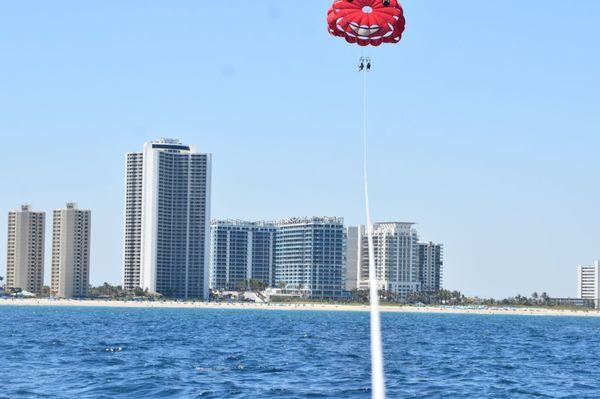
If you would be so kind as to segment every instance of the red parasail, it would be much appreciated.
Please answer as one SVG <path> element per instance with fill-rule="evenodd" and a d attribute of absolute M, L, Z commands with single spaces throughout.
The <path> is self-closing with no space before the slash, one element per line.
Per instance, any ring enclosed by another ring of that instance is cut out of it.
<path fill-rule="evenodd" d="M 397 43 L 401 40 L 405 27 L 405 20 L 402 7 L 397 0 L 335 0 L 328 12 L 327 18 L 329 34 L 345 38 L 347 42 L 365 46 L 369 45 L 378 46 L 383 43 Z"/>

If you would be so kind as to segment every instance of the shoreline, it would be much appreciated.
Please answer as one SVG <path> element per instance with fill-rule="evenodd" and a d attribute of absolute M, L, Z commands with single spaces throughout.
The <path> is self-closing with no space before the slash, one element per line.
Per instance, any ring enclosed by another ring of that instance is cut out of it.
<path fill-rule="evenodd" d="M 271 303 L 267 304 L 245 303 L 216 303 L 194 302 L 160 301 L 124 301 L 102 300 L 76 300 L 26 299 L 14 299 L 0 299 L 0 306 L 73 307 L 136 308 L 161 309 L 190 309 L 257 310 L 311 311 L 364 312 L 369 312 L 369 305 L 351 304 L 294 303 Z M 533 316 L 560 316 L 583 317 L 600 317 L 600 310 L 582 310 L 535 308 L 489 307 L 421 306 L 404 306 L 384 305 L 380 308 L 382 313 L 463 314 L 484 315 L 510 315 Z"/>

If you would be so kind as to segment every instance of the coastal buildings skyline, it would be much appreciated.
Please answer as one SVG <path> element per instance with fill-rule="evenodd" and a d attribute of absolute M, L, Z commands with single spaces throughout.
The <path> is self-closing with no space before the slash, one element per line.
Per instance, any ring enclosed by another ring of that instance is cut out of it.
<path fill-rule="evenodd" d="M 118 279 L 117 281 L 113 276 L 115 275 L 111 276 L 109 276 L 106 280 L 111 282 L 112 283 L 117 283 Z M 44 269 L 47 272 L 52 269 L 49 267 L 44 267 Z M 47 260 L 51 258 L 50 257 L 47 252 L 45 257 Z M 573 284 L 571 287 L 573 291 L 575 291 L 574 288 L 575 288 Z M 51 241 L 46 238 L 45 242 L 46 241 Z M 6 281 L 8 280 L 8 276 L 6 276 Z M 46 280 L 48 280 L 48 276 L 46 276 Z M 576 295 L 577 297 L 580 295 L 575 294 L 574 296 Z M 35 199 L 35 197 L 32 197 L 32 199 Z M 541 290 L 535 290 L 538 291 L 543 291 Z M 449 288 L 453 288 L 452 286 Z M 573 267 L 571 266 L 570 266 L 571 268 Z M 567 297 L 567 295 L 564 296 Z M 572 270 L 571 273 L 572 275 Z"/>
<path fill-rule="evenodd" d="M 368 289 L 368 266 L 364 226 L 346 226 L 342 217 L 292 217 L 273 222 L 264 221 L 214 220 L 210 225 L 212 155 L 199 153 L 193 145 L 182 144 L 178 139 L 162 139 L 145 142 L 142 152 L 126 153 L 123 240 L 122 287 L 128 291 L 141 290 L 171 298 L 209 298 L 210 289 L 233 290 L 246 286 L 253 280 L 266 287 L 279 288 L 312 299 L 338 299 L 347 297 L 350 291 Z M 421 260 L 417 233 L 412 223 L 391 222 L 374 224 L 376 262 L 381 288 L 395 293 L 403 299 L 412 291 L 420 291 L 423 281 L 427 287 L 441 287 L 442 246 L 424 252 Z M 67 203 L 66 208 L 55 210 L 53 216 L 50 292 L 58 297 L 75 298 L 85 297 L 89 288 L 91 211 L 80 211 L 75 203 Z M 9 258 L 14 246 L 8 245 Z M 10 223 L 9 234 L 14 230 Z"/>
<path fill-rule="evenodd" d="M 28 3 L 12 2 L 4 10 L 7 33 L 1 39 L 14 62 L 3 64 L 7 73 L 3 88 L 3 138 L 26 143 L 27 155 L 6 147 L 2 159 L 4 188 L 0 208 L 0 264 L 5 265 L 7 211 L 28 202 L 46 211 L 48 232 L 52 209 L 71 199 L 95 211 L 93 263 L 92 282 L 121 284 L 122 238 L 123 196 L 123 154 L 140 149 L 143 142 L 167 134 L 202 145 L 205 150 L 219 155 L 212 217 L 273 220 L 292 215 L 342 215 L 350 226 L 364 222 L 357 160 L 360 145 L 356 121 L 359 105 L 332 99 L 331 93 L 342 93 L 357 77 L 354 56 L 321 35 L 298 35 L 300 23 L 320 23 L 322 11 L 303 6 L 302 18 L 292 24 L 293 3 L 273 2 L 274 18 L 269 4 L 239 3 L 239 14 L 264 23 L 252 27 L 264 44 L 253 49 L 230 32 L 231 40 L 210 42 L 210 51 L 189 52 L 210 26 L 218 30 L 218 19 L 193 25 L 196 14 L 183 7 L 177 17 L 165 18 L 172 4 L 140 9 L 78 3 L 64 10 L 65 24 L 56 24 L 54 18 L 39 18 L 29 34 L 12 36 L 10 22 L 17 28 Z M 538 15 L 539 2 L 520 2 L 524 11 L 507 15 L 511 23 L 496 26 L 494 7 L 489 3 L 436 4 L 444 9 L 429 15 L 431 34 L 443 40 L 417 40 L 416 24 L 409 27 L 409 44 L 400 51 L 383 51 L 374 85 L 386 85 L 399 64 L 410 78 L 398 80 L 401 121 L 382 98 L 370 103 L 373 140 L 370 145 L 374 219 L 379 220 L 413 220 L 421 223 L 420 233 L 447 244 L 446 259 L 452 270 L 445 276 L 447 285 L 473 295 L 503 296 L 545 290 L 560 296 L 576 296 L 574 266 L 598 258 L 596 243 L 595 188 L 588 185 L 600 168 L 593 152 L 600 142 L 598 104 L 597 29 L 598 2 L 587 1 L 585 7 L 572 2 L 560 2 L 561 14 L 576 22 L 557 40 L 551 40 L 541 19 L 525 24 L 521 18 Z M 165 26 L 150 46 L 143 25 L 121 24 L 121 16 L 136 19 L 141 11 L 151 27 Z M 447 34 L 450 15 L 466 23 L 454 27 L 462 45 L 459 59 Z M 109 7 L 119 10 L 105 14 L 113 23 L 114 36 L 94 23 Z M 426 3 L 416 3 L 411 15 L 425 15 L 430 11 Z M 300 67 L 309 58 L 324 64 L 315 70 Z M 44 49 L 44 69 L 34 60 L 36 48 Z M 516 225 L 524 226 L 514 244 L 507 239 Z M 205 3 L 210 12 L 222 10 L 222 3 Z M 51 14 L 57 10 L 48 1 L 39 7 Z M 514 55 L 522 67 L 506 65 Z M 452 60 L 448 68 L 436 68 L 442 60 Z M 478 14 L 488 31 L 477 29 Z M 248 201 L 243 204 L 234 199 L 237 194 Z M 336 71 L 336 78 L 320 71 Z M 284 36 L 299 46 L 288 46 Z"/>
<path fill-rule="evenodd" d="M 222 291 L 232 291 L 247 287 L 251 280 L 290 293 L 311 297 L 315 290 L 310 282 L 314 267 L 310 263 L 316 246 L 322 260 L 342 258 L 342 273 L 336 274 L 336 269 L 325 263 L 316 267 L 322 269 L 321 280 L 329 279 L 329 283 L 341 287 L 348 294 L 354 290 L 368 290 L 368 265 L 363 257 L 366 252 L 365 226 L 344 226 L 342 218 L 328 217 L 298 217 L 275 221 L 212 220 L 211 229 L 211 289 Z M 423 291 L 436 292 L 442 290 L 443 260 L 443 245 L 430 242 L 418 242 L 418 234 L 412 223 L 376 223 L 378 239 L 376 261 L 381 289 L 393 292 L 403 299 L 411 292 Z M 307 227 L 312 223 L 319 223 L 324 221 L 342 223 L 344 232 L 341 236 L 341 246 L 328 246 L 321 238 L 328 235 L 316 234 Z M 339 297 L 335 290 L 320 294 L 319 299 Z M 297 227 L 293 233 L 282 232 L 288 225 Z M 407 279 L 402 286 L 401 277 Z"/>

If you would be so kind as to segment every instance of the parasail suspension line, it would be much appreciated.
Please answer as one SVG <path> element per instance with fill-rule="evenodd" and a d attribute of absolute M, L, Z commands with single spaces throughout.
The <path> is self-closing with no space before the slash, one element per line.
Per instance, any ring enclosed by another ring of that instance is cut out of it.
<path fill-rule="evenodd" d="M 366 228 L 368 244 L 369 276 L 370 300 L 371 362 L 373 399 L 385 399 L 385 388 L 382 345 L 379 300 L 379 285 L 376 272 L 374 253 L 373 232 L 373 227 L 371 219 L 369 200 L 368 179 L 368 126 L 367 121 L 368 101 L 368 82 L 367 78 L 368 74 L 371 70 L 372 65 L 370 57 L 361 57 L 359 61 L 359 70 L 363 75 L 363 151 L 364 185 L 366 220 Z"/>

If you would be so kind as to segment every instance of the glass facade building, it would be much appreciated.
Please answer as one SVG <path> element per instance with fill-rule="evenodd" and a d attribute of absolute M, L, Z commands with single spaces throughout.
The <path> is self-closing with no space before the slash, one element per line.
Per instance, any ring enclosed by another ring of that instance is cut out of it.
<path fill-rule="evenodd" d="M 211 226 L 211 288 L 219 290 L 235 290 L 253 280 L 261 281 L 267 286 L 273 286 L 275 279 L 275 240 L 277 229 L 275 223 L 263 222 L 251 222 L 235 220 L 226 220 L 222 221 L 214 220 Z"/>
<path fill-rule="evenodd" d="M 279 222 L 275 248 L 276 270 L 276 284 L 285 285 L 285 290 L 296 291 L 311 299 L 333 299 L 342 297 L 345 286 L 345 238 L 346 234 L 342 218 L 297 218 L 284 220 Z"/>

